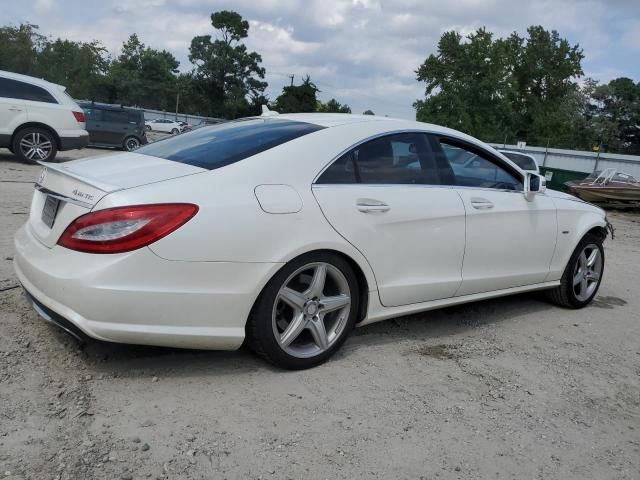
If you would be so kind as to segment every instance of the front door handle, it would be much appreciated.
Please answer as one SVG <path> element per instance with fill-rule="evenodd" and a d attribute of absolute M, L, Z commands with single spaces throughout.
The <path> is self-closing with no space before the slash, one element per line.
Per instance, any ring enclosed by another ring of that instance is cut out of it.
<path fill-rule="evenodd" d="M 17 107 L 12 106 L 7 110 L 14 112 L 19 112 L 23 110 Z"/>
<path fill-rule="evenodd" d="M 384 213 L 390 210 L 390 206 L 383 202 L 377 200 L 369 199 L 359 199 L 356 203 L 358 210 L 363 213 Z"/>
<path fill-rule="evenodd" d="M 490 201 L 486 199 L 482 198 L 471 198 L 471 205 L 476 209 L 483 210 L 492 209 L 495 205 Z"/>

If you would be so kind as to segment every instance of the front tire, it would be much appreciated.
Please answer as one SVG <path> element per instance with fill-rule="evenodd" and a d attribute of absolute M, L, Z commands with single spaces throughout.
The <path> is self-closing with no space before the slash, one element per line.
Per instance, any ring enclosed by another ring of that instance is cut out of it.
<path fill-rule="evenodd" d="M 175 128 L 171 130 L 171 134 L 174 135 L 176 135 L 180 133 L 178 129 Z"/>
<path fill-rule="evenodd" d="M 605 260 L 602 239 L 588 233 L 580 242 L 573 253 L 566 267 L 562 277 L 560 286 L 548 291 L 548 298 L 554 303 L 562 307 L 576 309 L 582 308 L 589 304 L 595 296 L 599 288 L 604 271 L 604 264 Z"/>
<path fill-rule="evenodd" d="M 357 278 L 348 263 L 339 256 L 329 253 L 319 252 L 301 256 L 285 265 L 266 285 L 253 308 L 247 323 L 247 344 L 256 353 L 277 366 L 288 369 L 303 369 L 312 367 L 324 362 L 336 352 L 344 342 L 355 325 L 358 313 L 359 295 Z"/>
<path fill-rule="evenodd" d="M 34 164 L 40 161 L 51 161 L 55 158 L 57 151 L 57 141 L 53 134 L 49 131 L 42 128 L 32 127 L 28 127 L 17 132 L 13 138 L 12 149 L 15 155 L 22 161 L 26 163 Z"/>

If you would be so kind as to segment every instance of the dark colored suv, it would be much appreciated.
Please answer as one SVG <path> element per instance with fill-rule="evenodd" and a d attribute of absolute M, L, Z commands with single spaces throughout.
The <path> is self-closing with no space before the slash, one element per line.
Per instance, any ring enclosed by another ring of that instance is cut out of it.
<path fill-rule="evenodd" d="M 89 133 L 89 144 L 95 146 L 114 147 L 132 151 L 147 143 L 144 115 L 142 111 L 114 105 L 91 102 L 78 102 L 84 111 L 86 119 L 86 129 Z"/>

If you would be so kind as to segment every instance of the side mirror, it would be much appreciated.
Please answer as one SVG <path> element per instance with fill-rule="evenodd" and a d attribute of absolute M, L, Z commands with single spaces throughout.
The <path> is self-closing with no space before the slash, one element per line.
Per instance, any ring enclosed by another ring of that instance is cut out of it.
<path fill-rule="evenodd" d="M 546 190 L 546 179 L 544 176 L 531 172 L 525 172 L 524 185 L 524 193 L 525 197 L 528 201 L 532 201 L 536 193 L 544 193 Z"/>

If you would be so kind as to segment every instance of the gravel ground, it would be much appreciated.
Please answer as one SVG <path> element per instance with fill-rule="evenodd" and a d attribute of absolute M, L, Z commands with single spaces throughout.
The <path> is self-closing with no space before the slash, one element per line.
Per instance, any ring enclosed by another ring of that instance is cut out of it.
<path fill-rule="evenodd" d="M 605 243 L 607 259 L 605 276 L 599 295 L 590 307 L 580 311 L 562 310 L 533 295 L 522 295 L 400 318 L 358 329 L 337 355 L 325 365 L 303 372 L 278 371 L 243 350 L 236 352 L 209 352 L 91 343 L 81 348 L 64 333 L 40 320 L 24 300 L 11 267 L 13 232 L 25 221 L 37 168 L 15 162 L 8 152 L 0 151 L 0 477 L 21 479 L 223 479 L 451 478 L 640 479 L 640 215 L 611 213 L 617 237 Z M 61 160 L 96 153 L 86 150 L 60 154 Z"/>

